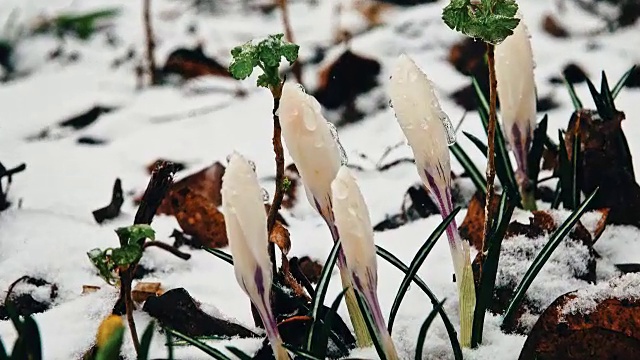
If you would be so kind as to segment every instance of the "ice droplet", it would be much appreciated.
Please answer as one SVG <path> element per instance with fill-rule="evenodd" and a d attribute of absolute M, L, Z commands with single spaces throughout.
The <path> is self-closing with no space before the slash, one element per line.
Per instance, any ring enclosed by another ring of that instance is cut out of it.
<path fill-rule="evenodd" d="M 339 139 L 339 137 L 337 129 L 334 124 L 330 123 L 332 122 L 327 122 L 332 138 L 336 141 L 337 146 L 340 153 L 341 161 L 341 165 L 344 165 L 343 166 L 348 164 L 348 157 L 346 152 Z"/>
<path fill-rule="evenodd" d="M 456 137 L 455 130 L 448 115 L 443 111 L 441 111 L 439 115 L 439 118 L 442 123 L 444 127 L 448 146 L 454 145 L 456 142 Z"/>
<path fill-rule="evenodd" d="M 263 203 L 269 203 L 270 201 L 270 195 L 266 189 L 265 188 L 261 188 L 261 192 Z"/>

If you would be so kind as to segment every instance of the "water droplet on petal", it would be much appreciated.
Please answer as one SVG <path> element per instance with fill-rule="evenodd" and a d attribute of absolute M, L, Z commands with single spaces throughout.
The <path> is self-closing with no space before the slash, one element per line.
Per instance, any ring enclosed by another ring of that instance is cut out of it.
<path fill-rule="evenodd" d="M 456 143 L 456 137 L 455 130 L 448 115 L 445 112 L 441 111 L 439 115 L 439 118 L 443 125 L 445 130 L 445 134 L 447 139 L 447 144 L 450 146 Z"/>
<path fill-rule="evenodd" d="M 270 195 L 268 191 L 264 188 L 261 188 L 262 197 L 263 201 L 263 203 L 269 203 L 270 201 Z"/>
<path fill-rule="evenodd" d="M 247 161 L 254 172 L 256 172 L 256 166 L 255 162 L 254 162 L 251 160 L 247 160 Z"/>
<path fill-rule="evenodd" d="M 348 157 L 346 152 L 339 139 L 339 137 L 337 129 L 334 124 L 330 123 L 332 122 L 327 122 L 332 138 L 336 141 L 337 146 L 340 153 L 341 161 L 341 165 L 344 165 L 343 166 L 348 164 Z"/>

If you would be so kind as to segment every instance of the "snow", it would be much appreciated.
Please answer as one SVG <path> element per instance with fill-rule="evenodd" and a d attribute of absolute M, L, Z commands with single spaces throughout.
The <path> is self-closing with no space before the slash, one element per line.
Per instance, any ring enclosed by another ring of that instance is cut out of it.
<path fill-rule="evenodd" d="M 604 282 L 594 286 L 578 290 L 575 294 L 575 298 L 568 301 L 562 308 L 561 314 L 588 314 L 592 312 L 601 301 L 608 299 L 628 300 L 635 301 L 640 299 L 640 275 L 635 273 L 630 273 L 614 279 L 610 282 Z"/>
<path fill-rule="evenodd" d="M 256 74 L 242 83 L 210 77 L 190 81 L 183 87 L 167 86 L 135 90 L 134 61 L 113 70 L 110 63 L 134 46 L 139 61 L 145 49 L 139 2 L 120 0 L 68 1 L 5 0 L 0 3 L 0 19 L 5 19 L 13 9 L 19 9 L 19 20 L 29 23 L 36 15 L 116 6 L 122 10 L 111 31 L 121 40 L 117 48 L 107 47 L 103 33 L 86 42 L 71 39 L 64 44 L 66 51 L 79 51 L 79 62 L 71 64 L 45 58 L 60 42 L 45 35 L 20 41 L 16 53 L 21 71 L 30 75 L 0 85 L 0 160 L 9 168 L 25 161 L 28 170 L 16 175 L 9 194 L 14 206 L 0 215 L 0 287 L 4 292 L 15 279 L 27 274 L 57 284 L 59 295 L 49 311 L 34 316 L 41 330 L 45 359 L 75 359 L 91 346 L 100 321 L 109 314 L 118 292 L 100 279 L 85 254 L 94 247 L 106 248 L 118 244 L 114 229 L 132 223 L 136 208 L 129 193 L 139 194 L 149 182 L 145 167 L 159 157 L 188 163 L 188 168 L 178 178 L 196 172 L 236 151 L 255 162 L 262 186 L 273 194 L 275 169 L 271 141 L 271 96 L 267 90 L 255 88 Z M 446 96 L 469 81 L 446 62 L 449 46 L 463 37 L 443 25 L 440 16 L 445 0 L 432 4 L 394 10 L 384 17 L 388 24 L 352 38 L 352 51 L 382 61 L 381 87 L 358 100 L 359 107 L 368 111 L 389 100 L 386 91 L 390 66 L 403 51 L 413 58 L 432 80 L 443 109 L 456 125 L 465 112 Z M 562 106 L 549 112 L 549 135 L 555 139 L 558 128 L 565 128 L 573 106 L 565 89 L 547 82 L 569 62 L 576 62 L 598 83 L 600 70 L 605 70 L 612 83 L 640 59 L 638 26 L 616 32 L 558 40 L 542 32 L 539 20 L 544 13 L 557 11 L 552 1 L 521 1 L 521 10 L 531 32 L 538 92 L 542 95 L 552 94 Z M 160 65 L 177 46 L 191 46 L 202 39 L 206 53 L 226 65 L 230 60 L 229 49 L 249 40 L 282 31 L 278 12 L 265 16 L 244 13 L 238 5 L 218 14 L 197 11 L 176 0 L 154 0 L 152 8 L 157 43 L 157 58 Z M 400 209 L 406 189 L 420 181 L 414 165 L 403 164 L 380 173 L 357 155 L 366 154 L 375 164 L 387 148 L 406 141 L 391 109 L 387 108 L 369 114 L 364 121 L 339 128 L 340 139 L 352 163 L 365 164 L 365 171 L 354 171 L 375 225 Z M 164 290 L 183 287 L 202 305 L 205 311 L 254 329 L 248 299 L 236 283 L 232 267 L 205 252 L 182 249 L 193 256 L 186 262 L 153 247 L 146 251 L 141 264 L 154 270 L 143 281 L 160 281 Z M 583 245 L 564 240 L 526 294 L 543 307 L 565 292 L 593 287 L 571 275 L 584 270 L 587 253 Z M 300 192 L 294 209 L 282 211 L 290 225 L 292 244 L 290 256 L 306 256 L 324 262 L 331 248 L 330 232 Z M 314 48 L 332 43 L 334 16 L 333 1 L 323 1 L 316 7 L 292 0 L 289 9 L 296 42 L 301 45 L 301 58 L 311 58 Z M 640 230 L 627 226 L 608 226 L 594 247 L 599 254 L 597 279 L 601 285 L 620 274 L 612 264 L 640 262 Z M 447 242 L 441 238 L 418 273 L 441 300 L 454 325 L 458 326 L 457 286 L 451 281 L 453 270 Z M 413 358 L 419 327 L 432 309 L 430 302 L 417 287 L 411 286 L 400 308 L 392 336 L 402 359 Z M 441 219 L 437 215 L 374 235 L 376 242 L 407 264 Z M 499 316 L 486 315 L 484 345 L 476 350 L 465 350 L 465 359 L 508 360 L 517 358 L 526 337 L 501 333 Z M 534 239 L 515 238 L 504 242 L 499 281 L 517 284 L 529 263 L 518 261 L 518 251 L 537 253 L 548 238 Z M 60 133 L 59 139 L 28 142 L 26 138 L 96 105 L 118 108 L 83 130 Z M 380 259 L 378 293 L 383 314 L 387 315 L 404 274 Z M 96 224 L 90 212 L 107 204 L 115 178 L 121 178 L 126 196 L 121 217 L 101 225 Z M 449 359 L 453 357 L 441 318 L 436 318 L 427 335 L 423 359 Z M 623 129 L 629 139 L 639 138 L 637 90 L 625 88 L 616 99 L 617 108 L 626 113 Z M 599 27 L 598 19 L 572 8 L 560 16 L 561 21 L 577 32 Z M 153 223 L 158 240 L 165 241 L 178 224 L 173 217 L 157 216 Z M 219 349 L 231 344 L 250 353 L 261 347 L 259 339 L 207 341 Z M 460 129 L 485 139 L 478 116 L 470 112 Z M 457 140 L 483 172 L 485 159 L 463 135 Z M 342 26 L 362 27 L 364 21 L 354 11 L 343 10 Z M 176 358 L 205 359 L 205 355 L 192 347 L 176 347 Z M 16 333 L 9 322 L 0 322 L 0 336 L 5 344 L 12 344 Z M 165 356 L 164 337 L 156 333 L 151 347 L 151 358 Z M 333 275 L 326 302 L 333 301 L 341 289 L 337 270 Z M 88 146 L 75 143 L 80 136 L 92 136 L 108 141 L 102 146 Z M 385 162 L 411 155 L 410 147 L 403 145 L 391 152 Z M 640 168 L 640 142 L 629 141 L 636 169 Z M 636 276 L 627 276 L 613 289 L 622 292 L 638 281 Z M 592 105 L 586 84 L 575 86 L 586 107 Z M 139 333 L 151 318 L 139 310 L 134 314 Z M 310 67 L 304 75 L 311 91 L 318 77 Z M 372 348 L 353 352 L 353 357 L 377 358 Z M 100 291 L 81 296 L 82 285 L 101 285 Z M 130 336 L 125 334 L 126 358 L 134 359 Z M 598 215 L 586 214 L 585 224 L 592 232 Z M 593 301 L 611 289 L 597 286 Z M 234 98 L 237 88 L 248 91 L 246 98 Z M 185 33 L 191 23 L 198 27 L 195 36 Z M 338 312 L 348 322 L 348 313 L 343 303 Z M 528 213 L 517 213 L 520 222 L 528 223 Z M 463 168 L 453 159 L 452 170 L 458 174 Z M 536 316 L 526 315 L 525 323 L 532 326 Z M 458 224 L 464 219 L 465 209 L 457 215 Z M 286 164 L 292 161 L 285 150 Z"/>

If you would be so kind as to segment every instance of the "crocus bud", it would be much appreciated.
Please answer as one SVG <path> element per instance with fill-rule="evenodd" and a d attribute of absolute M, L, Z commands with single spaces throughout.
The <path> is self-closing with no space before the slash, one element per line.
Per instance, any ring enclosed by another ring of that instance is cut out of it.
<path fill-rule="evenodd" d="M 298 84 L 284 83 L 278 111 L 284 141 L 290 155 L 294 160 L 304 186 L 309 203 L 321 214 L 330 229 L 334 241 L 338 241 L 339 234 L 334 222 L 334 216 L 332 208 L 331 185 L 342 163 L 343 152 L 332 127 L 321 114 L 321 107 L 317 100 L 311 96 L 306 94 Z M 350 289 L 345 293 L 345 298 L 359 346 L 365 347 L 371 344 L 364 319 L 358 307 L 354 292 Z M 338 265 L 340 269 L 343 286 L 347 286 L 349 282 L 349 276 L 344 264 L 344 257 L 342 253 L 338 257 Z"/>
<path fill-rule="evenodd" d="M 247 294 L 258 311 L 263 322 L 269 340 L 277 360 L 289 360 L 289 356 L 282 344 L 270 303 L 270 293 L 272 282 L 271 265 L 267 248 L 268 244 L 267 221 L 263 203 L 262 193 L 255 171 L 249 162 L 239 154 L 233 154 L 230 159 L 229 164 L 223 177 L 222 190 L 222 201 L 226 230 L 233 259 L 236 278 L 240 286 Z"/>
<path fill-rule="evenodd" d="M 447 217 L 453 210 L 451 191 L 450 160 L 448 145 L 455 142 L 455 137 L 448 117 L 441 108 L 430 81 L 427 77 L 407 55 L 401 55 L 392 73 L 389 88 L 389 95 L 398 121 L 413 152 L 418 172 L 424 184 L 437 205 L 443 218 Z M 459 291 L 459 306 L 461 310 L 461 342 L 463 346 L 470 346 L 473 313 L 466 310 L 475 306 L 475 295 L 472 277 L 463 275 L 471 271 L 468 246 L 460 237 L 454 219 L 446 229 Z"/>
<path fill-rule="evenodd" d="M 375 323 L 375 329 L 378 333 L 378 338 L 382 339 L 387 360 L 398 359 L 395 348 L 387 329 L 380 307 L 377 295 L 377 268 L 376 251 L 373 236 L 373 231 L 367 206 L 354 177 L 346 166 L 342 166 L 332 184 L 333 208 L 335 219 L 335 223 L 339 233 L 347 268 L 349 272 L 352 286 L 362 295 Z"/>
<path fill-rule="evenodd" d="M 536 92 L 534 78 L 534 63 L 529 34 L 526 26 L 522 19 L 512 34 L 501 43 L 495 47 L 495 66 L 498 96 L 500 101 L 500 111 L 503 123 L 503 130 L 515 155 L 518 167 L 517 178 L 522 192 L 527 189 L 527 156 L 531 146 L 534 129 L 536 125 Z M 523 192 L 523 201 L 527 198 Z"/>
<path fill-rule="evenodd" d="M 332 223 L 334 218 L 331 209 L 331 182 L 335 177 L 341 164 L 341 155 L 339 146 L 332 135 L 330 127 L 321 113 L 321 106 L 315 98 L 305 93 L 299 85 L 285 82 L 283 88 L 279 106 L 279 115 L 283 138 L 289 153 L 295 163 L 304 185 L 308 200 L 327 222 Z"/>

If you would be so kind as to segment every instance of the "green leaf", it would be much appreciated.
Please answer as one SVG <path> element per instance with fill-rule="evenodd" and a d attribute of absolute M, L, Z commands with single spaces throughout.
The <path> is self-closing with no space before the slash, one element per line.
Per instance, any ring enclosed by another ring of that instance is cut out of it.
<path fill-rule="evenodd" d="M 204 250 L 209 253 L 230 264 L 231 265 L 233 265 L 233 259 L 231 255 L 218 249 L 203 247 L 203 251 Z"/>
<path fill-rule="evenodd" d="M 605 121 L 613 119 L 616 110 L 609 102 L 607 98 L 608 94 L 599 94 L 594 85 L 590 80 L 591 79 L 586 79 L 589 90 L 591 94 L 598 113 L 604 122 Z M 603 82 L 606 80 L 603 76 Z"/>
<path fill-rule="evenodd" d="M 439 224 L 422 246 L 418 250 L 409 267 L 409 270 L 403 279 L 397 292 L 393 303 L 391 309 L 388 322 L 388 331 L 391 333 L 396 316 L 402 301 L 411 283 L 412 279 L 416 274 L 428 255 L 447 228 L 455 218 L 461 207 L 457 207 Z"/>
<path fill-rule="evenodd" d="M 317 357 L 310 353 L 304 350 L 296 348 L 291 345 L 287 344 L 283 344 L 284 347 L 295 355 L 303 359 L 314 360 L 324 360 L 324 358 L 321 358 Z"/>
<path fill-rule="evenodd" d="M 252 360 L 253 357 L 248 355 L 239 349 L 233 346 L 226 346 L 226 349 L 241 360 Z"/>
<path fill-rule="evenodd" d="M 155 327 L 155 322 L 151 321 L 147 326 L 141 338 L 140 343 L 140 347 L 137 358 L 139 360 L 147 360 L 148 358 L 149 350 Z"/>
<path fill-rule="evenodd" d="M 31 316 L 26 316 L 23 323 L 23 330 L 20 336 L 24 338 L 25 345 L 28 353 L 28 360 L 42 360 L 42 349 L 40 333 L 37 324 Z"/>
<path fill-rule="evenodd" d="M 231 360 L 231 359 L 218 350 L 213 348 L 202 342 L 196 339 L 175 330 L 168 328 L 164 328 L 167 332 L 171 333 L 171 335 L 185 341 L 190 344 L 194 346 L 208 355 L 217 360 Z"/>
<path fill-rule="evenodd" d="M 454 355 L 454 360 L 462 360 L 463 358 L 462 351 L 458 340 L 456 331 L 452 323 L 442 308 L 439 308 L 438 312 L 442 319 L 448 334 Z M 394 255 L 383 248 L 376 245 L 376 251 L 378 256 L 379 256 L 401 271 L 406 274 L 409 272 L 409 268 Z M 416 274 L 412 280 L 429 298 L 432 304 L 435 308 L 440 302 L 433 292 L 429 288 L 420 277 Z"/>
<path fill-rule="evenodd" d="M 556 185 L 556 188 L 554 192 L 554 196 L 553 200 L 551 204 L 551 209 L 558 209 L 562 201 L 562 192 L 561 181 L 559 180 Z"/>
<path fill-rule="evenodd" d="M 119 360 L 120 351 L 123 341 L 124 331 L 124 327 L 119 327 L 121 328 L 116 329 L 111 336 L 107 341 L 104 346 L 100 347 L 97 352 L 96 356 L 96 360 Z"/>
<path fill-rule="evenodd" d="M 229 67 L 229 70 L 231 74 L 235 79 L 242 80 L 248 77 L 252 74 L 254 67 L 258 65 L 258 60 L 257 47 L 251 41 L 236 47 L 231 50 L 231 54 L 233 59 Z"/>
<path fill-rule="evenodd" d="M 518 7 L 515 1 L 511 0 L 482 0 L 478 5 L 471 5 L 471 0 L 452 0 L 444 9 L 442 16 L 443 21 L 451 28 L 473 38 L 479 38 L 487 42 L 495 45 L 500 43 L 513 33 L 520 20 L 515 17 Z"/>
<path fill-rule="evenodd" d="M 477 347 L 482 342 L 485 316 L 487 308 L 492 301 L 497 273 L 502 242 L 514 211 L 515 207 L 512 201 L 509 201 L 507 192 L 503 192 L 500 201 L 496 219 L 492 221 L 488 241 L 487 254 L 483 264 L 481 281 L 479 287 L 474 314 L 471 344 L 472 348 Z"/>
<path fill-rule="evenodd" d="M 9 358 L 6 351 L 4 344 L 1 338 L 0 339 L 0 360 L 9 360 Z"/>
<path fill-rule="evenodd" d="M 141 246 L 145 239 L 155 240 L 155 232 L 151 226 L 146 224 L 138 224 L 116 229 L 116 233 L 121 241 L 121 245 L 132 244 L 138 244 Z"/>
<path fill-rule="evenodd" d="M 97 270 L 101 278 L 105 280 L 108 284 L 112 285 L 116 285 L 116 276 L 112 271 L 115 266 L 113 263 L 103 250 L 98 248 L 90 250 L 87 254 L 88 258 Z"/>
<path fill-rule="evenodd" d="M 621 91 L 622 89 L 625 85 L 629 77 L 633 72 L 636 66 L 637 65 L 634 65 L 620 78 L 611 91 L 612 98 L 615 99 Z"/>
<path fill-rule="evenodd" d="M 334 243 L 334 245 L 326 261 L 316 288 L 309 315 L 314 321 L 307 334 L 305 351 L 316 355 L 316 350 L 325 351 L 327 349 L 317 349 L 314 345 L 317 336 L 313 333 L 321 331 L 319 320 L 319 312 L 324 302 L 333 269 L 340 253 L 341 245 L 339 240 Z"/>
<path fill-rule="evenodd" d="M 173 341 L 171 333 L 165 329 L 165 339 L 166 343 L 165 345 L 167 349 L 167 359 L 170 360 L 174 360 Z"/>
<path fill-rule="evenodd" d="M 443 308 L 442 307 L 446 299 L 444 299 L 435 307 L 434 307 L 426 319 L 421 326 L 417 340 L 416 351 L 415 356 L 415 360 L 422 360 L 422 353 L 427 332 L 431 324 L 437 315 L 438 311 Z"/>
<path fill-rule="evenodd" d="M 299 46 L 295 44 L 287 43 L 286 43 L 281 46 L 282 56 L 291 64 L 297 60 L 299 51 Z"/>
<path fill-rule="evenodd" d="M 577 222 L 587 209 L 592 200 L 594 199 L 599 189 L 597 188 L 565 221 L 554 233 L 548 242 L 536 257 L 516 289 L 513 298 L 508 306 L 503 319 L 503 324 L 510 324 L 517 310 L 529 287 L 544 265 L 562 240 L 566 237 Z"/>
<path fill-rule="evenodd" d="M 572 83 L 567 80 L 566 77 L 563 77 L 563 80 L 566 86 L 570 96 L 573 105 L 575 110 L 577 111 L 583 109 L 583 105 L 576 92 L 574 87 Z"/>
<path fill-rule="evenodd" d="M 533 134 L 533 138 L 531 148 L 529 151 L 527 160 L 528 166 L 528 177 L 533 183 L 534 190 L 537 188 L 537 182 L 541 164 L 540 164 L 543 154 L 545 141 L 548 137 L 547 133 L 548 123 L 548 117 L 546 113 L 542 120 L 538 124 Z"/>
<path fill-rule="evenodd" d="M 484 198 L 486 195 L 486 180 L 484 176 L 478 169 L 473 162 L 459 144 L 456 143 L 448 147 L 452 153 L 463 167 L 471 179 L 475 186 L 477 191 L 479 191 Z"/>
<path fill-rule="evenodd" d="M 136 244 L 131 244 L 120 248 L 116 248 L 112 250 L 110 257 L 114 264 L 118 267 L 126 267 L 138 262 L 141 259 L 143 250 L 142 247 Z"/>

